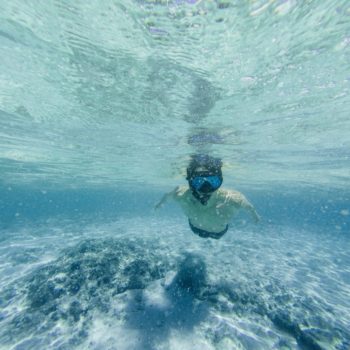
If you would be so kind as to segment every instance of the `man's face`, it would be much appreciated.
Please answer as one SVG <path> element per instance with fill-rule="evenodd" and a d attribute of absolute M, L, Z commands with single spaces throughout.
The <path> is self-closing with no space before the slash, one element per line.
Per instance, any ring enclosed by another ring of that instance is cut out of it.
<path fill-rule="evenodd" d="M 192 174 L 189 180 L 189 184 L 192 189 L 199 193 L 208 194 L 213 192 L 219 188 L 221 186 L 222 182 L 222 177 L 218 174 L 216 174 L 212 172 L 205 168 L 198 168 Z"/>

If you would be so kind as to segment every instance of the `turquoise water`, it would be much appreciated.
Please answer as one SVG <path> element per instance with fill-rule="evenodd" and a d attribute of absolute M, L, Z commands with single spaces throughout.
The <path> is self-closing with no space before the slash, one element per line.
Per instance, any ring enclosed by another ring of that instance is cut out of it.
<path fill-rule="evenodd" d="M 210 0 L 0 1 L 0 349 L 345 349 L 350 349 L 350 239 L 350 117 L 350 5 L 348 1 L 246 0 Z M 243 211 L 233 221 L 227 234 L 218 241 L 201 239 L 190 231 L 186 218 L 172 202 L 156 213 L 152 208 L 164 193 L 179 185 L 186 185 L 185 175 L 190 156 L 198 152 L 222 158 L 225 188 L 237 189 L 247 196 L 263 219 L 255 226 Z"/>

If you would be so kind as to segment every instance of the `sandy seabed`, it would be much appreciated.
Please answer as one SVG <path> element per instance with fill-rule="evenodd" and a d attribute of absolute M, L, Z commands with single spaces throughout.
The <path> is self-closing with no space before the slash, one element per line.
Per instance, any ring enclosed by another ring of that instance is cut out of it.
<path fill-rule="evenodd" d="M 102 349 L 106 350 L 153 349 L 331 349 L 350 349 L 350 255 L 350 239 L 339 232 L 320 232 L 316 229 L 299 229 L 262 223 L 258 225 L 241 225 L 232 229 L 219 241 L 203 239 L 192 234 L 183 218 L 138 217 L 121 219 L 109 223 L 62 220 L 10 228 L 1 232 L 0 267 L 0 349 Z"/>

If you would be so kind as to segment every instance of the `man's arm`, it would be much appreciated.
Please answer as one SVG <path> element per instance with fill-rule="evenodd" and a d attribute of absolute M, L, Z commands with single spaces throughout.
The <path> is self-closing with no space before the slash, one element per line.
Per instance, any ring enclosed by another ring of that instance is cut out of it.
<path fill-rule="evenodd" d="M 256 224 L 259 220 L 260 222 L 260 217 L 256 211 L 254 207 L 246 198 L 242 193 L 238 192 L 233 192 L 231 195 L 231 199 L 236 207 L 242 208 L 248 211 L 252 217 L 252 218 Z"/>
<path fill-rule="evenodd" d="M 244 197 L 243 196 L 242 205 L 241 203 L 242 208 L 246 209 L 251 215 L 255 223 L 259 222 L 260 221 L 260 217 L 251 203 Z"/>
<path fill-rule="evenodd" d="M 161 199 L 155 206 L 154 209 L 156 210 L 160 208 L 165 202 L 174 197 L 177 192 L 179 188 L 180 187 L 176 187 L 173 191 L 170 192 L 165 194 Z"/>

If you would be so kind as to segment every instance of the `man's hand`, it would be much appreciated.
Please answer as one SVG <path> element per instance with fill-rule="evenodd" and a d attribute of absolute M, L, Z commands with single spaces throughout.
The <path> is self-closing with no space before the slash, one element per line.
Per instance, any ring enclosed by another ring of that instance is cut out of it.
<path fill-rule="evenodd" d="M 176 187 L 173 191 L 170 192 L 165 194 L 159 202 L 159 203 L 154 206 L 154 209 L 155 211 L 162 207 L 164 203 L 168 200 L 169 200 L 169 198 L 173 197 L 175 193 L 178 189 L 180 187 Z"/>
<path fill-rule="evenodd" d="M 256 213 L 258 212 L 254 212 L 253 216 L 253 220 L 256 225 L 261 219 L 261 217 Z"/>
<path fill-rule="evenodd" d="M 163 205 L 162 201 L 161 201 L 155 205 L 153 209 L 155 210 L 153 211 L 155 211 L 162 207 Z"/>

